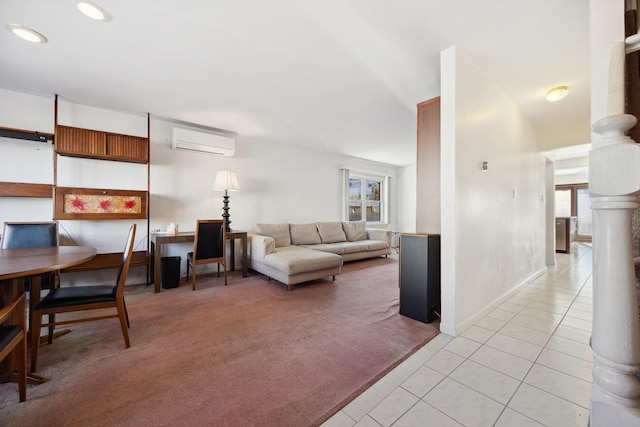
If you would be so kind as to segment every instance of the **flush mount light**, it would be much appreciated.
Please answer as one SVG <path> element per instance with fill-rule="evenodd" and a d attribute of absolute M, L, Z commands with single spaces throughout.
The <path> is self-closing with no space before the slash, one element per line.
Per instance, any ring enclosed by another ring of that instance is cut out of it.
<path fill-rule="evenodd" d="M 82 1 L 77 3 L 77 7 L 83 14 L 92 19 L 100 21 L 107 21 L 111 20 L 111 16 L 106 10 L 92 2 L 88 1 Z"/>
<path fill-rule="evenodd" d="M 21 25 L 13 24 L 6 25 L 10 31 L 15 35 L 29 42 L 43 44 L 47 43 L 46 37 L 34 30 L 30 28 Z"/>
<path fill-rule="evenodd" d="M 558 101 L 564 98 L 568 95 L 568 90 L 567 86 L 558 86 L 549 90 L 546 95 L 546 99 L 549 101 L 553 102 Z"/>

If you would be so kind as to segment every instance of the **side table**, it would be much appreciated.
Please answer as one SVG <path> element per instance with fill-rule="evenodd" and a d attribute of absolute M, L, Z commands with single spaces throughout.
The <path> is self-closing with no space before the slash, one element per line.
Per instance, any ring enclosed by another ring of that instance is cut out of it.
<path fill-rule="evenodd" d="M 242 255 L 242 269 L 243 277 L 247 277 L 248 273 L 247 240 L 247 231 L 239 231 L 233 230 L 225 233 L 225 235 L 227 240 L 230 240 L 230 266 L 229 271 L 235 271 L 235 239 L 241 239 Z"/>

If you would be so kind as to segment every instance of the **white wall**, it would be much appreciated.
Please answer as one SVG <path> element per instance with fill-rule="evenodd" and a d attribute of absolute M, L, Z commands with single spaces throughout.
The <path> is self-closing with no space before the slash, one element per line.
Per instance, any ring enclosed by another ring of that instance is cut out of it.
<path fill-rule="evenodd" d="M 624 40 L 624 0 L 589 0 L 590 16 L 590 39 L 591 105 L 591 124 L 607 116 L 609 80 L 610 52 L 612 45 Z M 601 136 L 592 132 L 592 143 L 600 141 Z"/>
<path fill-rule="evenodd" d="M 414 164 L 399 169 L 399 179 L 402 185 L 398 190 L 399 201 L 398 208 L 398 219 L 396 231 L 407 233 L 415 233 L 416 229 L 416 216 L 417 204 L 416 197 L 417 187 L 416 183 L 417 179 L 417 166 Z"/>
<path fill-rule="evenodd" d="M 381 227 L 397 228 L 399 206 L 403 206 L 401 190 L 404 178 L 397 167 L 329 153 L 298 148 L 271 142 L 247 139 L 240 136 L 237 142 L 235 156 L 227 158 L 203 153 L 172 150 L 170 144 L 172 122 L 152 117 L 151 123 L 150 212 L 149 229 L 165 229 L 169 222 L 177 223 L 183 231 L 194 230 L 197 218 L 222 218 L 223 193 L 210 190 L 217 170 L 233 170 L 237 172 L 241 190 L 230 194 L 231 227 L 235 229 L 251 231 L 258 222 L 305 223 L 306 222 L 341 220 L 342 168 L 371 171 L 390 177 L 390 225 Z M 58 186 L 144 190 L 147 184 L 147 165 L 58 156 Z M 0 181 L 53 183 L 52 161 L 53 149 L 51 145 L 0 138 L 3 165 L 0 169 Z M 147 114 L 117 112 L 61 101 L 59 105 L 59 123 L 67 125 L 141 136 L 147 136 Z M 0 89 L 0 126 L 53 132 L 53 98 L 39 97 Z M 121 251 L 130 221 L 60 221 L 62 240 L 97 247 L 99 252 Z M 52 199 L 0 198 L 0 223 L 11 220 L 50 220 L 52 216 Z M 146 250 L 147 221 L 135 221 L 139 224 L 135 250 Z M 182 255 L 183 268 L 189 245 L 169 245 L 163 256 Z M 109 272 L 95 272 L 95 281 L 108 281 L 111 277 Z M 146 280 L 146 272 L 140 269 L 134 274 L 138 283 Z"/>
<path fill-rule="evenodd" d="M 588 171 L 583 172 L 574 174 L 558 175 L 555 177 L 555 181 L 556 185 L 580 184 L 587 183 L 588 181 Z"/>
<path fill-rule="evenodd" d="M 474 322 L 510 292 L 530 278 L 540 273 L 545 266 L 545 158 L 539 153 L 533 128 L 518 110 L 515 104 L 478 69 L 459 48 L 453 47 L 442 52 L 441 58 L 442 92 L 442 307 L 441 331 L 454 335 Z M 489 168 L 486 173 L 481 170 L 482 161 L 488 161 Z"/>

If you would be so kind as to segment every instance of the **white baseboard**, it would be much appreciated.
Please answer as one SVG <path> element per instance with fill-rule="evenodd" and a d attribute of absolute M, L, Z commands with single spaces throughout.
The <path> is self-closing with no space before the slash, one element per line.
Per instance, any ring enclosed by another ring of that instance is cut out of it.
<path fill-rule="evenodd" d="M 454 337 L 476 323 L 485 316 L 511 297 L 524 286 L 547 271 L 547 266 L 543 267 L 520 282 L 507 292 L 498 298 L 492 303 L 473 315 L 462 321 L 458 325 L 440 324 L 440 331 Z"/>

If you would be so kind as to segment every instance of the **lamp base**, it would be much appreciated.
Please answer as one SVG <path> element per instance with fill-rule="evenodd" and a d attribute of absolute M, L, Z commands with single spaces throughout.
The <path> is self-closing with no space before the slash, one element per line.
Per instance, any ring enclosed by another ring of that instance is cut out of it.
<path fill-rule="evenodd" d="M 227 232 L 231 232 L 230 223 L 231 223 L 229 211 L 229 197 L 226 191 L 225 190 L 225 194 L 223 197 L 223 212 L 222 216 L 225 222 L 225 231 Z"/>

